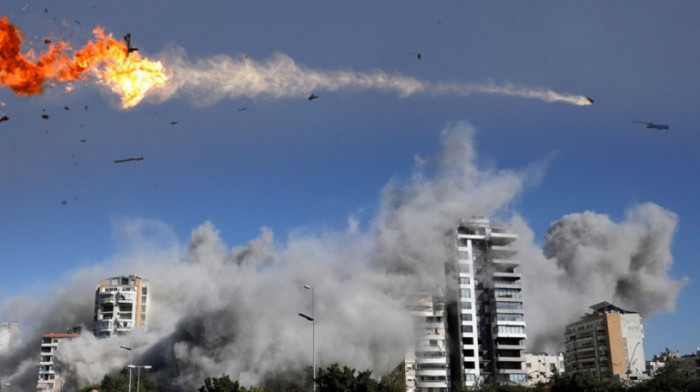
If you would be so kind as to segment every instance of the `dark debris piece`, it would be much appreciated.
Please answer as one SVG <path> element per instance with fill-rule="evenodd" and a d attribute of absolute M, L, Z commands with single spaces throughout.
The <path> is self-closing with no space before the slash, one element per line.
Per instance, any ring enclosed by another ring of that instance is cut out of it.
<path fill-rule="evenodd" d="M 43 114 L 41 115 L 42 119 L 49 119 L 49 115 L 45 114 Z"/>
<path fill-rule="evenodd" d="M 8 121 L 9 119 L 10 118 L 6 115 L 2 115 L 4 116 L 0 117 L 0 122 Z"/>

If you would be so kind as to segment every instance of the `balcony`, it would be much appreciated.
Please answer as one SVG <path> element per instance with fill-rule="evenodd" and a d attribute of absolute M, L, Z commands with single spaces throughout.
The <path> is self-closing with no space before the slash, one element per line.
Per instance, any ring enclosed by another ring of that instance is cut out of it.
<path fill-rule="evenodd" d="M 525 360 L 525 358 L 524 357 L 520 357 L 502 356 L 498 355 L 497 358 L 497 362 L 524 362 Z"/>
<path fill-rule="evenodd" d="M 516 345 L 508 344 L 496 343 L 496 349 L 499 350 L 525 350 L 525 348 L 526 348 L 524 344 L 520 344 Z"/>
<path fill-rule="evenodd" d="M 506 246 L 495 246 L 495 245 L 490 248 L 493 258 L 508 258 L 513 256 L 517 254 L 517 250 L 513 248 Z"/>
<path fill-rule="evenodd" d="M 519 266 L 520 264 L 520 260 L 518 259 L 509 259 L 497 258 L 493 258 L 492 260 L 492 264 L 497 268 L 501 267 L 501 269 L 514 268 Z"/>
<path fill-rule="evenodd" d="M 121 293 L 117 295 L 118 301 L 121 303 L 132 303 L 134 302 L 136 297 L 135 294 L 131 293 Z"/>
<path fill-rule="evenodd" d="M 108 331 L 112 330 L 113 324 L 111 321 L 99 321 L 96 326 L 96 331 L 100 332 L 104 331 Z"/>

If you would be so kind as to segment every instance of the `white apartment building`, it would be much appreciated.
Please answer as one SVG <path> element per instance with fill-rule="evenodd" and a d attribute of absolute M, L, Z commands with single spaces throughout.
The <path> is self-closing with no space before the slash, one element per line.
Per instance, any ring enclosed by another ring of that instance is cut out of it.
<path fill-rule="evenodd" d="M 455 260 L 445 266 L 448 295 L 448 336 L 452 379 L 460 388 L 500 382 L 526 385 L 527 374 L 523 366 L 526 335 L 521 287 L 520 261 L 516 258 L 517 252 L 511 245 L 519 237 L 507 229 L 492 227 L 488 218 L 478 217 L 461 222 L 449 236 L 453 241 Z"/>
<path fill-rule="evenodd" d="M 414 319 L 416 342 L 415 347 L 406 354 L 405 363 L 405 383 L 407 392 L 448 392 L 450 378 L 449 373 L 449 357 L 447 353 L 446 336 L 446 315 L 444 301 L 438 297 L 427 295 L 422 295 L 417 299 L 416 304 L 411 312 Z"/>
<path fill-rule="evenodd" d="M 565 370 L 565 361 L 564 354 L 560 353 L 556 355 L 552 355 L 547 353 L 525 353 L 525 369 L 527 372 L 529 386 L 535 385 L 539 383 L 548 383 L 556 373 L 562 374 Z"/>
<path fill-rule="evenodd" d="M 589 371 L 598 378 L 604 380 L 637 380 L 645 378 L 645 361 L 643 343 L 644 332 L 639 313 L 622 309 L 607 302 L 602 302 L 591 307 L 593 312 L 584 316 L 578 321 L 567 325 L 565 331 L 566 353 L 566 371 Z"/>
<path fill-rule="evenodd" d="M 136 326 L 146 327 L 148 296 L 149 292 L 148 281 L 134 275 L 119 276 L 101 280 L 95 292 L 94 333 L 96 337 L 105 338 L 113 335 L 126 333 Z"/>
<path fill-rule="evenodd" d="M 80 336 L 79 328 L 74 328 L 74 332 L 70 333 L 48 333 L 42 336 L 41 350 L 38 367 L 39 369 L 38 373 L 37 391 L 56 392 L 60 391 L 63 385 L 63 380 L 60 375 L 55 372 L 54 367 L 54 356 L 59 346 L 60 341 L 67 339 L 71 339 Z"/>
<path fill-rule="evenodd" d="M 10 350 L 18 346 L 20 342 L 21 338 L 21 332 L 19 324 L 16 322 L 9 322 L 3 323 L 0 327 L 0 353 L 3 353 L 5 351 Z"/>

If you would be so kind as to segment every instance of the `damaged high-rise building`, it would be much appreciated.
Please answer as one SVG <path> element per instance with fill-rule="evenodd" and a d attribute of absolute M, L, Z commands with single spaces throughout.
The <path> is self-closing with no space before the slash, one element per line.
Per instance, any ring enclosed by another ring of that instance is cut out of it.
<path fill-rule="evenodd" d="M 127 333 L 133 328 L 137 326 L 145 327 L 147 320 L 148 299 L 149 289 L 148 281 L 134 275 L 119 276 L 101 280 L 96 290 L 95 295 L 94 335 L 101 338 L 109 337 L 115 334 Z"/>
<path fill-rule="evenodd" d="M 491 226 L 488 219 L 479 216 L 462 222 L 449 235 L 453 258 L 446 265 L 448 325 L 448 337 L 452 384 L 455 389 L 499 382 L 522 384 L 527 383 L 527 374 L 523 366 L 526 335 L 521 285 L 520 261 L 516 258 L 517 252 L 512 246 L 519 236 L 506 229 Z"/>

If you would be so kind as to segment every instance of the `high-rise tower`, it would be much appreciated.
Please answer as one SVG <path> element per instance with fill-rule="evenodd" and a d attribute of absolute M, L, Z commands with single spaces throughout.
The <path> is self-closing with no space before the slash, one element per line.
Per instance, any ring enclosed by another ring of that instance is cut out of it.
<path fill-rule="evenodd" d="M 454 258 L 446 264 L 448 315 L 448 332 L 452 387 L 469 387 L 479 384 L 501 382 L 523 384 L 527 383 L 527 374 L 523 367 L 526 335 L 521 287 L 520 261 L 516 259 L 517 251 L 510 246 L 519 237 L 506 229 L 491 227 L 489 219 L 478 217 L 461 222 L 450 235 Z"/>
<path fill-rule="evenodd" d="M 134 275 L 120 276 L 102 280 L 96 290 L 95 299 L 94 334 L 100 338 L 109 337 L 115 334 L 126 333 L 136 326 L 146 326 L 147 319 L 148 281 Z"/>

